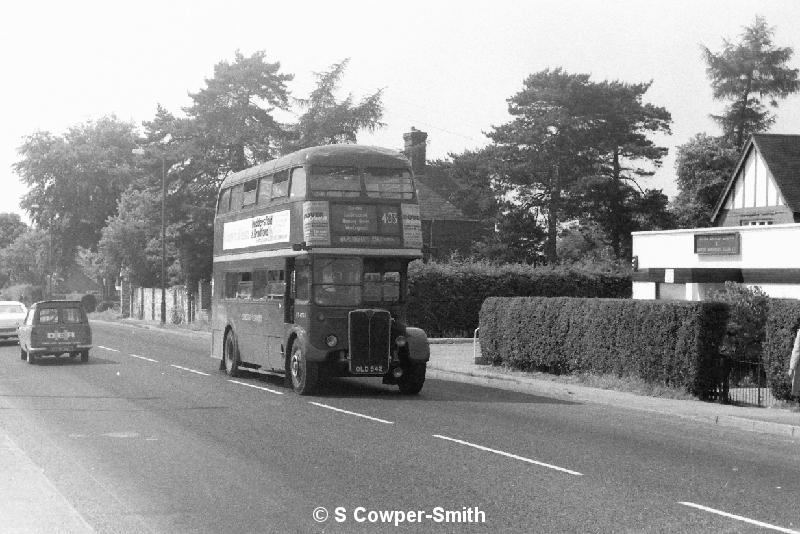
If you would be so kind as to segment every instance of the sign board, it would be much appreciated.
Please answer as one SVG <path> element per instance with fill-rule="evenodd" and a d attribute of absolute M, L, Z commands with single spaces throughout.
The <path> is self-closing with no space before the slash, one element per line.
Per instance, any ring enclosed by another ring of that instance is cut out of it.
<path fill-rule="evenodd" d="M 722 233 L 718 234 L 694 234 L 694 253 L 701 255 L 736 255 L 740 254 L 740 237 L 739 233 Z"/>
<path fill-rule="evenodd" d="M 414 248 L 422 248 L 423 244 L 420 212 L 419 205 L 415 204 L 402 204 L 402 223 L 404 242 L 405 247 Z"/>
<path fill-rule="evenodd" d="M 303 240 L 307 246 L 330 246 L 331 241 L 329 220 L 330 222 L 330 214 L 329 203 L 326 201 L 307 201 L 303 203 Z"/>
<path fill-rule="evenodd" d="M 289 242 L 290 218 L 290 210 L 285 210 L 278 212 L 225 223 L 223 229 L 223 250 L 239 249 L 253 246 Z"/>

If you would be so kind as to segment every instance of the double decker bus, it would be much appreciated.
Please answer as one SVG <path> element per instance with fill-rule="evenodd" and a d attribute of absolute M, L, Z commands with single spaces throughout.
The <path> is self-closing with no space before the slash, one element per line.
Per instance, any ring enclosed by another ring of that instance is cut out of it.
<path fill-rule="evenodd" d="M 406 325 L 407 264 L 421 256 L 422 236 L 419 206 L 409 161 L 397 151 L 357 145 L 331 145 L 309 148 L 226 176 L 220 187 L 214 226 L 212 297 L 212 356 L 220 359 L 220 369 L 234 377 L 243 370 L 283 374 L 298 394 L 311 394 L 322 379 L 334 376 L 361 376 L 382 377 L 384 383 L 397 385 L 403 394 L 417 394 L 423 386 L 430 349 L 424 331 Z"/>

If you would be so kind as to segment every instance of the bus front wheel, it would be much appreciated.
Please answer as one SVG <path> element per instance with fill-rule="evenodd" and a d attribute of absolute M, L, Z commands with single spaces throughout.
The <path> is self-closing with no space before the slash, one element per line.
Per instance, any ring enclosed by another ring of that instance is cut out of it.
<path fill-rule="evenodd" d="M 288 364 L 288 372 L 290 376 L 293 389 L 300 395 L 306 395 L 312 393 L 316 388 L 319 377 L 319 370 L 318 365 L 314 362 L 309 362 L 306 357 L 299 342 L 295 342 L 292 346 L 290 358 Z"/>
<path fill-rule="evenodd" d="M 226 337 L 224 342 L 223 361 L 226 374 L 231 377 L 236 377 L 239 373 L 239 366 L 240 362 L 238 350 L 238 344 L 235 335 L 231 330 Z"/>

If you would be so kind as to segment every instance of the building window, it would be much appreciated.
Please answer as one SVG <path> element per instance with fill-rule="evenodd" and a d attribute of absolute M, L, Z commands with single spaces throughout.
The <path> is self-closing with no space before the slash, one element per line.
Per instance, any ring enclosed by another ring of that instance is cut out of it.
<path fill-rule="evenodd" d="M 753 226 L 772 225 L 773 221 L 771 220 L 761 219 L 759 220 L 740 220 L 740 226 Z"/>

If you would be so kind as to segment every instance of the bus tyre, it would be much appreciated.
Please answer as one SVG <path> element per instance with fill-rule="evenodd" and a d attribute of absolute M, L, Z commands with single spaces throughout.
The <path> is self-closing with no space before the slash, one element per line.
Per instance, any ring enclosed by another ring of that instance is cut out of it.
<path fill-rule="evenodd" d="M 227 375 L 231 377 L 235 377 L 239 375 L 239 366 L 240 362 L 238 349 L 238 345 L 235 334 L 231 331 L 226 336 L 224 343 L 224 352 L 223 357 L 224 369 Z"/>
<path fill-rule="evenodd" d="M 297 394 L 302 395 L 306 395 L 310 394 L 315 390 L 319 380 L 319 366 L 314 362 L 309 362 L 306 358 L 299 341 L 295 341 L 292 346 L 290 358 L 288 364 L 288 371 L 291 381 L 292 387 Z"/>
<path fill-rule="evenodd" d="M 398 380 L 398 386 L 401 394 L 408 395 L 415 395 L 419 393 L 424 385 L 426 370 L 426 362 L 421 362 L 419 363 L 412 363 L 405 372 Z"/>

